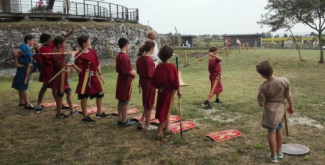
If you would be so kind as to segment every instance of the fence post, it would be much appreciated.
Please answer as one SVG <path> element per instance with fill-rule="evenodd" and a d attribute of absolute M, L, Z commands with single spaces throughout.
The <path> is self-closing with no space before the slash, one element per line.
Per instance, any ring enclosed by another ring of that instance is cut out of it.
<path fill-rule="evenodd" d="M 79 5 L 77 3 L 75 4 L 76 8 L 76 15 L 78 15 L 77 5 Z"/>
<path fill-rule="evenodd" d="M 88 10 L 89 6 L 87 3 L 87 14 L 89 17 L 89 8 Z"/>
<path fill-rule="evenodd" d="M 86 9 L 85 8 L 86 8 L 85 4 L 85 0 L 82 2 L 84 2 L 83 6 L 84 6 L 84 17 L 86 14 Z M 76 9 L 77 11 L 77 8 Z"/>
<path fill-rule="evenodd" d="M 139 21 L 139 11 L 140 10 L 136 9 L 136 21 Z"/>
<path fill-rule="evenodd" d="M 94 15 L 96 18 L 96 6 L 94 4 Z"/>
<path fill-rule="evenodd" d="M 126 20 L 129 20 L 129 14 L 131 13 L 128 12 L 128 8 L 124 9 L 126 10 Z"/>
<path fill-rule="evenodd" d="M 125 14 L 124 10 L 124 6 L 122 6 L 122 18 L 124 21 L 124 12 Z"/>
<path fill-rule="evenodd" d="M 99 2 L 97 2 L 97 4 L 98 16 L 100 16 L 100 11 Z"/>
<path fill-rule="evenodd" d="M 117 10 L 117 17 L 118 19 L 118 14 L 119 16 L 118 11 L 118 5 L 116 5 L 116 10 L 117 8 L 116 12 Z"/>
<path fill-rule="evenodd" d="M 238 49 L 240 55 L 241 52 L 241 44 L 238 44 Z"/>
<path fill-rule="evenodd" d="M 109 3 L 109 14 L 110 20 L 112 18 L 111 5 L 111 3 Z"/>

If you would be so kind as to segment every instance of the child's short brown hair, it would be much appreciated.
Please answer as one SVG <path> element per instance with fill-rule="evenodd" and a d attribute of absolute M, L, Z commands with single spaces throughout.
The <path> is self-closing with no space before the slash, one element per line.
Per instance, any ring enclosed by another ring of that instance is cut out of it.
<path fill-rule="evenodd" d="M 158 56 L 161 60 L 161 61 L 165 62 L 173 56 L 173 50 L 170 46 L 166 45 L 164 45 L 160 50 L 158 54 Z"/>
<path fill-rule="evenodd" d="M 263 61 L 259 63 L 256 67 L 256 71 L 262 75 L 263 76 L 268 77 L 273 75 L 273 69 L 269 63 L 268 61 Z"/>
<path fill-rule="evenodd" d="M 214 47 L 210 47 L 209 50 L 209 52 L 213 53 L 217 51 L 218 49 L 219 48 L 212 46 Z"/>

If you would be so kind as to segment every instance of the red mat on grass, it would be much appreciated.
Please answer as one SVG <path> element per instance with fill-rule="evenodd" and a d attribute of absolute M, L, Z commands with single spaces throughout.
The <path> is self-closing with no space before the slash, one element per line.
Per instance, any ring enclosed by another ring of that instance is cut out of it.
<path fill-rule="evenodd" d="M 180 117 L 179 116 L 171 115 L 170 116 L 170 124 L 172 124 L 176 122 L 180 121 Z M 159 120 L 157 119 L 150 121 L 151 124 L 157 124 L 158 125 L 159 124 Z"/>
<path fill-rule="evenodd" d="M 128 115 L 132 114 L 136 114 L 140 112 L 141 111 L 135 108 L 133 109 L 129 109 L 127 113 Z M 110 114 L 113 115 L 117 116 L 118 114 L 118 112 L 115 112 Z"/>
<path fill-rule="evenodd" d="M 230 139 L 241 136 L 242 134 L 242 133 L 236 130 L 232 129 L 229 130 L 221 131 L 220 131 L 212 133 L 207 134 L 206 136 L 217 142 L 218 142 Z"/>
<path fill-rule="evenodd" d="M 53 103 L 44 103 L 43 102 L 42 107 L 46 108 L 51 107 L 56 107 L 56 102 L 51 102 Z M 69 105 L 64 102 L 62 102 L 63 106 L 69 108 Z M 76 108 L 76 107 L 80 107 L 81 106 L 77 104 L 73 104 L 73 107 Z"/>
<path fill-rule="evenodd" d="M 90 114 L 88 115 L 93 114 L 97 112 L 97 107 L 92 107 L 94 108 L 88 108 L 87 110 L 87 114 Z M 102 107 L 102 111 L 105 111 L 107 109 L 103 108 Z M 82 111 L 77 111 L 81 114 L 82 114 Z"/>
<path fill-rule="evenodd" d="M 186 131 L 195 127 L 196 127 L 196 124 L 194 122 L 188 121 L 182 121 L 182 132 Z M 180 122 L 176 122 L 178 123 L 174 123 L 170 125 L 170 130 L 174 133 L 176 134 L 177 133 L 181 132 L 180 127 Z"/>

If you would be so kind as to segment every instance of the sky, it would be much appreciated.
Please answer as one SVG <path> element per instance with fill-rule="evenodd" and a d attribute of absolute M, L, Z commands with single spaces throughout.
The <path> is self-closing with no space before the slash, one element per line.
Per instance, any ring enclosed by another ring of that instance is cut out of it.
<path fill-rule="evenodd" d="M 268 0 L 106 0 L 104 1 L 123 5 L 129 8 L 138 8 L 140 13 L 140 19 L 139 23 L 146 25 L 149 25 L 159 33 L 164 33 L 175 32 L 175 25 L 179 33 L 196 35 L 203 34 L 245 34 L 266 32 L 270 31 L 270 27 L 260 27 L 262 26 L 256 23 L 261 19 L 261 15 L 265 13 L 264 7 L 266 6 Z M 294 34 L 311 34 L 312 29 L 302 24 L 298 24 L 293 29 Z M 275 34 L 283 35 L 285 33 L 289 33 L 279 29 Z M 71 0 L 74 1 L 81 1 L 79 0 Z"/>

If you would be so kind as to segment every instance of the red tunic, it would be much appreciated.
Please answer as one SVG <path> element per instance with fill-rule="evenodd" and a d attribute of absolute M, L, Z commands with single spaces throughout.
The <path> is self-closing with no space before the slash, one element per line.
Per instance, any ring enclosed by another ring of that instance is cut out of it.
<path fill-rule="evenodd" d="M 52 57 L 51 55 L 42 55 L 42 70 L 40 72 L 39 81 L 42 82 L 47 82 L 53 77 L 51 77 L 53 74 Z M 52 42 L 51 44 L 42 46 L 39 50 L 41 54 L 44 53 L 52 53 L 54 48 L 54 44 Z"/>
<path fill-rule="evenodd" d="M 89 62 L 91 63 L 89 69 L 90 69 L 90 73 L 89 75 L 87 84 L 85 92 L 86 95 L 92 95 L 100 93 L 104 92 L 103 91 L 100 81 L 97 76 L 96 73 L 97 70 L 99 65 L 100 65 L 99 60 L 97 54 L 94 49 L 89 49 L 89 51 L 88 53 L 84 53 L 79 57 L 75 60 L 75 64 L 83 71 L 80 73 L 79 74 L 79 81 L 77 86 L 76 93 L 81 94 L 81 90 L 85 75 L 87 68 L 88 70 Z M 79 53 L 78 53 L 74 56 L 77 57 Z M 89 82 L 90 80 L 90 84 Z"/>
<path fill-rule="evenodd" d="M 52 56 L 53 75 L 52 73 L 51 77 L 55 75 L 62 69 L 64 64 L 65 64 L 65 60 L 63 55 L 52 55 L 51 58 Z M 55 78 L 48 86 L 54 90 L 60 90 L 61 82 L 61 74 Z M 67 72 L 62 72 L 65 74 L 64 83 L 64 90 L 70 87 L 67 81 Z"/>
<path fill-rule="evenodd" d="M 176 66 L 172 64 L 168 63 L 164 64 L 159 64 L 155 70 L 152 80 L 152 85 L 156 88 L 158 89 L 158 95 L 156 109 L 156 119 L 157 119 L 161 122 L 163 122 L 167 120 L 170 103 L 173 95 L 173 91 L 178 90 L 179 88 L 179 81 L 178 72 Z"/>
<path fill-rule="evenodd" d="M 221 66 L 220 62 L 215 59 L 211 59 L 210 58 L 209 63 L 208 69 L 210 74 L 209 77 L 211 84 L 211 88 L 210 88 L 211 90 L 213 86 L 217 76 L 219 77 L 219 81 L 215 89 L 214 94 L 218 94 L 222 92 L 223 88 L 221 81 Z"/>
<path fill-rule="evenodd" d="M 143 107 L 147 110 L 151 110 L 155 101 L 155 88 L 152 86 L 151 81 L 152 78 L 155 70 L 155 64 L 151 56 L 140 56 L 137 60 L 136 64 L 137 70 L 138 75 L 139 73 L 140 78 L 139 82 L 141 86 L 142 90 L 142 101 Z"/>
<path fill-rule="evenodd" d="M 116 99 L 125 101 L 129 101 L 131 96 L 130 93 L 133 77 L 128 74 L 129 73 L 132 71 L 132 66 L 128 54 L 126 54 L 121 52 L 117 55 L 116 60 L 116 71 L 118 74 L 116 92 Z"/>

